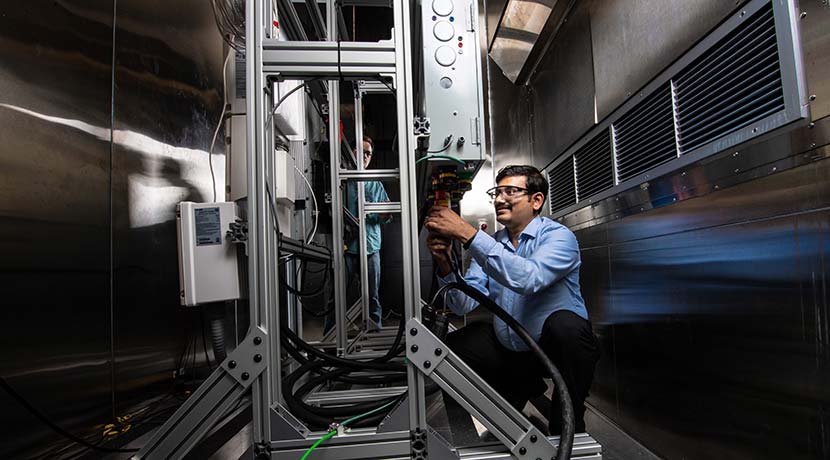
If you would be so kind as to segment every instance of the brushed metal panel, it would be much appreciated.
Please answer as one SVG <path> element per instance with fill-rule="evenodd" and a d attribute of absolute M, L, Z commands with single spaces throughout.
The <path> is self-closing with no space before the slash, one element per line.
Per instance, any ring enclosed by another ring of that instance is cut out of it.
<path fill-rule="evenodd" d="M 593 49 L 597 113 L 600 120 L 609 114 L 682 54 L 736 8 L 735 2 L 718 0 L 642 0 L 634 2 L 626 0 L 596 0 L 591 7 L 591 29 Z M 592 97 L 591 93 L 582 97 Z"/>
<path fill-rule="evenodd" d="M 202 338 L 202 307 L 186 310 L 178 304 L 178 279 L 175 219 L 175 204 L 185 200 L 200 202 L 212 200 L 208 148 L 222 108 L 222 40 L 217 32 L 210 4 L 195 0 L 150 4 L 141 0 L 118 1 L 115 42 L 115 88 L 113 162 L 114 334 L 116 353 L 116 411 L 120 413 L 132 404 L 166 391 L 162 386 L 152 387 L 148 383 L 171 380 L 177 359 L 190 339 L 196 342 L 188 354 L 196 366 L 204 366 L 205 354 Z M 224 189 L 224 156 L 214 153 L 213 164 L 219 200 Z"/>
<path fill-rule="evenodd" d="M 783 172 L 648 212 L 576 231 L 577 239 L 600 242 L 596 235 L 605 228 L 610 243 L 583 249 L 582 282 L 588 308 L 605 350 L 611 350 L 613 359 L 600 359 L 590 402 L 655 452 L 666 458 L 825 458 L 830 454 L 827 406 L 830 401 L 830 348 L 827 344 L 829 306 L 825 287 L 830 245 L 830 160 L 809 162 Z"/>
<path fill-rule="evenodd" d="M 802 230 L 793 216 L 783 217 L 681 233 L 616 245 L 611 248 L 612 292 L 614 311 L 610 318 L 615 324 L 615 343 L 621 417 L 616 420 L 664 458 L 690 458 L 824 458 L 804 433 L 821 429 L 818 421 L 828 396 L 823 388 L 828 376 L 819 371 L 816 351 L 817 335 L 810 335 L 805 328 L 805 307 L 801 296 L 812 291 L 808 283 L 811 270 L 804 268 L 804 259 L 820 260 L 819 232 Z"/>
<path fill-rule="evenodd" d="M 589 2 L 577 2 L 530 81 L 534 129 L 533 127 L 535 152 L 534 157 L 535 164 L 540 167 L 551 162 L 571 144 L 594 125 L 594 70 L 592 57 Z"/>
<path fill-rule="evenodd" d="M 830 74 L 827 69 L 830 69 L 830 3 L 818 0 L 801 0 L 799 4 L 800 10 L 806 14 L 799 23 L 801 34 L 805 74 L 809 94 L 817 96 L 815 100 L 809 103 L 813 121 L 830 115 Z"/>
<path fill-rule="evenodd" d="M 487 49 L 489 49 L 492 44 L 494 36 L 499 25 L 501 17 L 508 2 L 508 0 L 492 0 L 486 2 L 486 9 L 485 13 L 486 17 L 487 37 Z"/>
<path fill-rule="evenodd" d="M 491 143 L 491 152 L 494 163 L 494 170 L 498 171 L 501 167 L 511 164 L 537 164 L 533 162 L 531 116 L 531 107 L 527 91 L 525 87 L 513 85 L 501 72 L 492 60 L 488 58 L 487 74 L 488 78 L 488 99 L 489 103 L 488 110 L 490 123 Z"/>
<path fill-rule="evenodd" d="M 581 250 L 580 287 L 593 328 L 594 334 L 598 337 L 601 348 L 600 360 L 595 370 L 595 376 L 589 397 L 589 402 L 596 408 L 608 416 L 615 415 L 617 411 L 617 394 L 618 390 L 616 372 L 613 336 L 614 332 L 614 324 L 605 316 L 614 310 L 611 295 L 610 249 L 605 245 L 588 249 L 584 248 L 585 237 L 584 232 L 579 235 Z M 599 228 L 603 226 L 596 226 L 591 229 Z"/>
<path fill-rule="evenodd" d="M 790 132 L 774 136 L 739 149 L 727 151 L 666 175 L 643 182 L 640 186 L 595 202 L 560 218 L 561 222 L 574 230 L 620 219 L 626 216 L 646 212 L 705 195 L 764 177 L 779 174 L 784 171 L 827 158 L 830 152 L 830 117 L 825 117 L 811 126 L 798 128 Z M 750 206 L 737 213 L 745 216 L 752 213 L 764 213 L 759 209 Z M 806 200 L 796 200 L 799 209 L 809 209 L 813 204 Z M 641 227 L 636 231 L 651 233 L 663 231 L 652 227 Z M 663 219 L 664 225 L 673 225 L 675 221 Z M 795 186 L 796 193 L 806 183 Z M 699 221 L 704 226 L 707 219 Z M 740 217 L 736 216 L 734 221 L 739 221 Z"/>
<path fill-rule="evenodd" d="M 85 436 L 95 422 L 109 419 L 111 398 L 109 322 L 109 149 L 111 46 L 111 2 L 89 2 L 81 10 L 59 3 L 38 0 L 24 3 L 4 2 L 0 9 L 0 203 L 0 295 L 4 311 L 0 325 L 3 346 L 0 355 L 0 374 L 29 402 L 65 429 Z M 0 424 L 3 428 L 0 458 L 57 457 L 48 451 L 65 440 L 38 421 L 5 393 L 0 391 Z"/>

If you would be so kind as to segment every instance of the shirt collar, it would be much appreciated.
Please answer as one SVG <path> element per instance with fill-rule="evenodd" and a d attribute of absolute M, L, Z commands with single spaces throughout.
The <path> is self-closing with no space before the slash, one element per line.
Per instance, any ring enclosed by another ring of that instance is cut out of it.
<path fill-rule="evenodd" d="M 521 240 L 523 234 L 530 238 L 537 238 L 542 226 L 543 221 L 541 215 L 537 215 L 525 228 L 519 236 L 519 240 Z M 505 228 L 499 232 L 498 241 L 505 243 L 509 243 L 510 241 L 509 235 L 507 229 Z"/>

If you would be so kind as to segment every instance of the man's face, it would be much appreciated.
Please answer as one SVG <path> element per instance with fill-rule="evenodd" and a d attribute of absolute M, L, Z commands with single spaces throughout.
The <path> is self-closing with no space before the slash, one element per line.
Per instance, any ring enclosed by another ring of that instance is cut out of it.
<path fill-rule="evenodd" d="M 372 158 L 373 152 L 373 148 L 371 144 L 367 141 L 363 141 L 363 163 L 364 169 L 368 168 Z"/>
<path fill-rule="evenodd" d="M 528 223 L 535 217 L 533 203 L 526 191 L 524 192 L 520 191 L 512 196 L 508 197 L 506 193 L 498 193 L 494 200 L 497 221 L 503 225 L 509 227 L 516 224 L 524 223 Z M 526 190 L 526 177 L 522 176 L 512 176 L 504 178 L 498 182 L 497 186 L 501 189 L 501 187 L 515 187 L 522 190 Z"/>

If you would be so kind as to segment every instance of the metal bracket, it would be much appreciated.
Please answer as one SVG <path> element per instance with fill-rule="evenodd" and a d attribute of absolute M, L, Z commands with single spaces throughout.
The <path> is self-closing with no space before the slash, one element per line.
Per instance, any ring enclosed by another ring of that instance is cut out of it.
<path fill-rule="evenodd" d="M 510 451 L 514 455 L 521 458 L 553 458 L 557 448 L 519 411 L 510 404 L 455 354 L 421 322 L 413 318 L 407 322 L 406 331 L 407 360 L 422 372 L 427 375 L 466 410 L 488 428 Z"/>
<path fill-rule="evenodd" d="M 430 125 L 430 121 L 429 117 L 415 117 L 413 123 L 413 134 L 417 137 L 425 137 L 429 136 L 431 132 Z"/>
<path fill-rule="evenodd" d="M 405 396 L 396 406 L 380 423 L 377 430 L 378 433 L 401 431 L 405 431 L 409 430 L 409 396 Z"/>
<path fill-rule="evenodd" d="M 252 383 L 267 367 L 267 352 L 265 344 L 268 333 L 259 328 L 253 334 L 249 334 L 226 359 L 222 362 L 221 367 L 245 389 L 249 388 Z"/>
<path fill-rule="evenodd" d="M 298 439 L 303 439 L 307 437 L 309 433 L 308 427 L 306 427 L 287 410 L 280 405 L 276 405 L 271 411 L 271 440 L 280 441 Z"/>

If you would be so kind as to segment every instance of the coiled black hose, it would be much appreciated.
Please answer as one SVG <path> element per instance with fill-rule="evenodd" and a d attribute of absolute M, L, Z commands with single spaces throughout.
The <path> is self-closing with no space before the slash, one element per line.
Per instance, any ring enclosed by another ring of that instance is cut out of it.
<path fill-rule="evenodd" d="M 557 395 L 561 406 L 562 430 L 560 437 L 560 441 L 555 460 L 569 460 L 572 452 L 575 427 L 573 407 L 567 387 L 559 371 L 550 359 L 523 326 L 514 318 L 487 296 L 466 283 L 461 277 L 459 282 L 450 283 L 444 286 L 436 293 L 436 297 L 445 290 L 456 289 L 462 292 L 489 310 L 513 330 L 539 359 L 550 375 L 554 382 Z"/>

